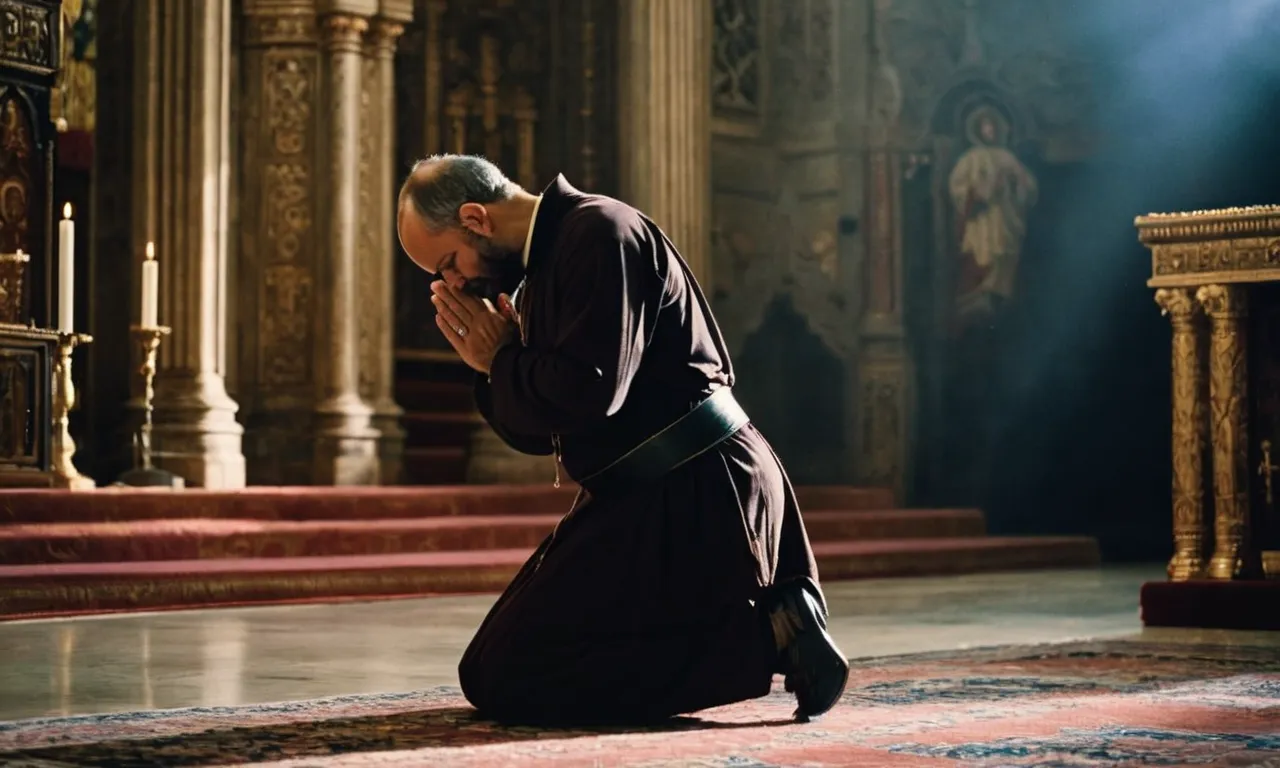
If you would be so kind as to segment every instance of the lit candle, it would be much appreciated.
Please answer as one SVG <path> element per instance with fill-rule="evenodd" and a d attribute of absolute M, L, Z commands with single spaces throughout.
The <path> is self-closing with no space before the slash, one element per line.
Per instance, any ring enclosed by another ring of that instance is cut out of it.
<path fill-rule="evenodd" d="M 74 265 L 74 223 L 72 219 L 72 205 L 66 202 L 63 209 L 63 218 L 59 223 L 59 283 L 58 306 L 58 329 L 65 333 L 73 333 L 74 321 L 74 284 L 75 280 Z"/>
<path fill-rule="evenodd" d="M 158 326 L 158 263 L 155 259 L 154 242 L 146 242 L 145 259 L 142 265 L 141 325 L 145 328 L 153 328 Z"/>

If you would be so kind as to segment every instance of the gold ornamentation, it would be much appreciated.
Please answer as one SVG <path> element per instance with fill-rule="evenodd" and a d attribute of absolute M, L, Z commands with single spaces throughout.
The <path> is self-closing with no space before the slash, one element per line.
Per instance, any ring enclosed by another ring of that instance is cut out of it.
<path fill-rule="evenodd" d="M 310 381 L 311 318 L 314 298 L 310 258 L 313 235 L 310 188 L 313 145 L 313 104 L 316 88 L 316 59 L 286 51 L 269 51 L 263 61 L 265 125 L 251 125 L 249 129 L 263 131 L 262 154 L 262 221 L 263 273 L 258 285 L 260 304 L 259 368 L 263 383 L 270 386 L 301 386 Z"/>
<path fill-rule="evenodd" d="M 0 0 L 0 60 L 13 67 L 45 74 L 50 73 L 57 68 L 57 60 L 55 24 L 61 22 L 53 17 L 56 7 L 20 2 L 16 0 Z"/>
<path fill-rule="evenodd" d="M 1204 513 L 1203 467 L 1204 435 L 1201 425 L 1204 413 L 1201 397 L 1202 391 L 1199 329 L 1200 307 L 1190 289 L 1161 289 L 1156 292 L 1155 301 L 1170 318 L 1173 329 L 1172 346 L 1172 399 L 1173 529 L 1175 552 L 1166 569 L 1171 580 L 1180 581 L 1196 578 L 1202 574 L 1208 533 Z"/>
<path fill-rule="evenodd" d="M 53 440 L 51 460 L 54 487 L 76 490 L 94 488 L 94 482 L 80 473 L 73 462 L 76 446 L 69 429 L 69 414 L 76 407 L 77 398 L 72 375 L 72 353 L 75 347 L 92 342 L 92 337 L 84 334 L 59 333 L 57 353 L 53 368 L 54 379 L 53 406 Z"/>
<path fill-rule="evenodd" d="M 22 324 L 25 306 L 25 276 L 30 256 L 20 251 L 15 253 L 0 253 L 0 323 Z"/>
<path fill-rule="evenodd" d="M 1257 552 L 1252 551 L 1250 536 L 1250 511 L 1248 485 L 1247 382 L 1245 319 L 1247 315 L 1247 293 L 1239 286 L 1210 285 L 1199 288 L 1196 296 L 1211 320 L 1209 368 L 1215 503 L 1215 547 L 1208 569 L 1209 578 L 1231 579 L 1253 576 L 1258 572 Z"/>
<path fill-rule="evenodd" d="M 9 93 L 0 104 L 0 252 L 15 253 L 20 250 L 29 250 L 28 236 L 30 223 L 33 157 L 35 149 L 32 133 L 32 118 L 16 94 Z"/>

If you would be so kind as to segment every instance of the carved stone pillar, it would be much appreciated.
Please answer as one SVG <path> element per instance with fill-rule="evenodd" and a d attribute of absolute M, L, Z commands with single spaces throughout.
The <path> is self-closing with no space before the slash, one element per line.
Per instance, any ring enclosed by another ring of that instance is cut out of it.
<path fill-rule="evenodd" d="M 687 0 L 619 0 L 621 54 L 619 81 L 619 125 L 621 153 L 620 197 L 652 217 L 681 252 L 706 291 L 711 289 L 711 189 L 710 182 L 712 3 Z"/>
<path fill-rule="evenodd" d="M 360 207 L 363 220 L 371 224 L 361 228 L 359 281 L 360 297 L 360 389 L 362 397 L 374 407 L 373 424 L 379 433 L 378 453 L 382 484 L 394 484 L 400 481 L 405 433 L 399 421 L 403 413 L 394 398 L 394 283 L 396 244 L 393 236 L 395 193 L 395 49 L 405 23 L 412 19 L 412 0 L 393 3 L 384 1 L 366 36 L 364 52 L 364 86 L 362 90 L 361 171 Z"/>
<path fill-rule="evenodd" d="M 161 269 L 160 321 L 174 330 L 161 348 L 155 388 L 155 443 L 158 465 L 185 478 L 189 484 L 215 488 L 236 488 L 245 486 L 245 461 L 241 448 L 243 429 L 236 419 L 237 405 L 227 392 L 225 380 L 227 335 L 229 170 L 230 162 L 231 0 L 196 0 L 175 4 L 155 0 L 135 4 L 137 29 L 148 31 L 138 38 L 138 61 L 148 65 L 135 67 L 135 98 L 141 102 L 135 127 L 134 184 L 135 206 L 135 258 L 141 258 L 143 243 L 153 241 Z"/>
<path fill-rule="evenodd" d="M 359 170 L 360 103 L 363 77 L 362 38 L 369 24 L 354 3 L 331 3 L 320 20 L 323 85 L 325 95 L 326 141 L 322 143 L 320 187 L 325 190 L 324 242 L 318 250 L 321 304 L 315 362 L 318 401 L 314 409 L 315 448 L 313 470 L 315 483 L 329 485 L 365 485 L 379 483 L 378 432 L 372 425 L 373 410 L 360 395 L 360 317 L 357 255 L 360 175 Z"/>
<path fill-rule="evenodd" d="M 317 208 L 327 181 L 318 169 L 320 68 L 314 0 L 243 0 L 245 19 L 241 56 L 243 77 L 240 200 L 240 290 L 237 303 L 240 322 L 240 398 L 245 407 L 250 481 L 255 484 L 300 485 L 312 482 L 313 451 L 309 437 L 315 395 L 313 350 L 316 346 L 318 236 L 325 220 Z"/>
<path fill-rule="evenodd" d="M 1196 294 L 1211 322 L 1209 368 L 1215 504 L 1214 551 L 1209 563 L 1207 576 L 1216 579 L 1248 578 L 1261 573 L 1260 561 L 1250 539 L 1250 522 L 1247 405 L 1247 343 L 1246 339 L 1247 295 L 1245 287 L 1236 285 L 1209 285 L 1199 288 Z"/>
<path fill-rule="evenodd" d="M 1157 289 L 1154 299 L 1165 314 L 1170 316 L 1172 327 L 1172 480 L 1174 553 L 1167 570 L 1170 580 L 1185 581 L 1203 576 L 1208 533 L 1205 518 L 1203 476 L 1204 433 L 1202 427 L 1205 411 L 1202 399 L 1203 388 L 1200 331 L 1201 308 L 1192 289 Z"/>

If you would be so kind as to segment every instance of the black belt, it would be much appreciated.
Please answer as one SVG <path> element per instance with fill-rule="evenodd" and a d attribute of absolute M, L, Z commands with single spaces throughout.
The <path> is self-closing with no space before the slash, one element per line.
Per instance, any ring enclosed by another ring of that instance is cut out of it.
<path fill-rule="evenodd" d="M 733 435 L 749 422 L 748 416 L 735 399 L 729 387 L 722 387 L 683 416 L 657 433 L 643 441 L 600 470 L 578 481 L 580 486 L 595 495 L 632 488 L 656 481 L 683 464 L 716 446 Z"/>

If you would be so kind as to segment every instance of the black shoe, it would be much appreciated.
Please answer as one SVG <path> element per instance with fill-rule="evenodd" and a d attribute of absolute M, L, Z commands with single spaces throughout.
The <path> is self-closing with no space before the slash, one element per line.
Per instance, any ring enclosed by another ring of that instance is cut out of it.
<path fill-rule="evenodd" d="M 848 661 L 826 630 L 826 613 L 818 586 L 807 576 L 774 586 L 769 613 L 775 627 L 784 624 L 790 637 L 780 652 L 779 667 L 785 678 L 786 690 L 795 694 L 798 704 L 795 715 L 798 721 L 804 722 L 826 713 L 839 701 L 845 689 L 849 674 Z"/>

